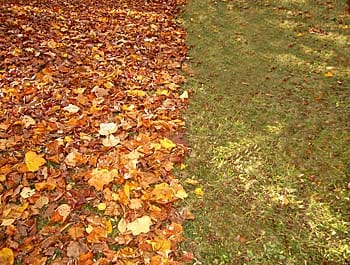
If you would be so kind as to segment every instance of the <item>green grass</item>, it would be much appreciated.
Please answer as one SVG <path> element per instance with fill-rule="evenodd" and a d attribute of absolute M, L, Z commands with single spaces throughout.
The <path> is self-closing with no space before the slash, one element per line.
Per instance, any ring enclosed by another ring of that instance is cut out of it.
<path fill-rule="evenodd" d="M 350 18 L 345 13 L 346 1 L 277 0 L 253 1 L 244 0 L 227 1 L 191 0 L 181 20 L 189 33 L 188 43 L 191 47 L 189 63 L 194 72 L 193 76 L 188 78 L 186 89 L 194 91 L 189 108 L 186 113 L 187 137 L 193 151 L 187 162 L 189 166 L 183 173 L 184 177 L 198 180 L 205 193 L 203 197 L 196 196 L 193 191 L 187 203 L 197 217 L 194 221 L 185 224 L 186 240 L 182 248 L 194 252 L 200 264 L 294 264 L 298 265 L 325 264 L 349 264 L 350 260 L 350 70 Z M 187 190 L 194 191 L 196 186 L 186 185 Z"/>

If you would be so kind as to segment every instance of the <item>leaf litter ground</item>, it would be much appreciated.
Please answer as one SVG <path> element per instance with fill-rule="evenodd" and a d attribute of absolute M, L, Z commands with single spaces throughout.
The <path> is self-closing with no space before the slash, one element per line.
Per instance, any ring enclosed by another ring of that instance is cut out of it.
<path fill-rule="evenodd" d="M 187 104 L 187 92 L 180 92 L 180 85 L 185 81 L 179 70 L 186 54 L 185 31 L 175 23 L 175 17 L 182 2 L 177 0 L 157 1 L 138 0 L 104 1 L 2 1 L 0 8 L 0 193 L 0 235 L 0 264 L 7 264 L 179 264 L 184 261 L 176 247 L 182 240 L 182 220 L 193 217 L 190 212 L 176 210 L 172 203 L 187 196 L 186 192 L 171 172 L 174 166 L 181 164 L 187 149 L 181 140 L 181 132 L 185 124 L 179 113 Z"/>

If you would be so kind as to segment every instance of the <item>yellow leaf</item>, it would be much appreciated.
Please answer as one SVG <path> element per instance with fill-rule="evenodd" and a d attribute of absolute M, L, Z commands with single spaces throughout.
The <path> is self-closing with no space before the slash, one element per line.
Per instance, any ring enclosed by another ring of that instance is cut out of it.
<path fill-rule="evenodd" d="M 99 209 L 97 210 L 104 211 L 106 208 L 106 203 L 99 203 L 97 207 Z"/>
<path fill-rule="evenodd" d="M 204 194 L 204 190 L 203 192 L 202 188 L 198 187 L 199 188 L 196 188 L 194 192 L 195 192 L 195 194 L 199 196 L 203 196 Z"/>
<path fill-rule="evenodd" d="M 139 199 L 131 199 L 130 202 L 129 208 L 132 209 L 136 210 L 137 209 L 141 208 L 142 206 L 142 201 Z"/>
<path fill-rule="evenodd" d="M 29 171 L 34 172 L 38 170 L 39 170 L 40 166 L 44 165 L 46 162 L 46 160 L 32 151 L 30 151 L 25 154 L 25 163 Z"/>
<path fill-rule="evenodd" d="M 41 196 L 41 198 L 40 196 L 36 202 L 35 201 L 34 207 L 40 209 L 45 205 L 47 205 L 49 202 L 49 198 L 45 196 Z"/>
<path fill-rule="evenodd" d="M 110 234 L 114 231 L 113 230 L 112 224 L 110 220 L 106 220 L 105 223 L 106 229 L 108 234 Z"/>
<path fill-rule="evenodd" d="M 333 77 L 334 74 L 330 71 L 327 72 L 323 75 L 326 77 Z"/>
<path fill-rule="evenodd" d="M 3 265 L 10 265 L 14 264 L 14 255 L 13 251 L 9 248 L 5 248 L 7 247 L 0 249 L 0 264 Z"/>
<path fill-rule="evenodd" d="M 159 89 L 156 91 L 156 95 L 158 96 L 160 95 L 169 96 L 170 95 L 170 91 L 165 89 Z"/>
<path fill-rule="evenodd" d="M 183 163 L 180 164 L 180 169 L 182 170 L 188 167 L 189 166 Z"/>
<path fill-rule="evenodd" d="M 170 150 L 175 147 L 176 147 L 176 144 L 169 139 L 167 138 L 165 138 L 161 140 L 160 139 L 160 143 L 163 148 Z"/>
<path fill-rule="evenodd" d="M 109 81 L 103 84 L 105 88 L 110 89 L 114 87 L 114 84 L 111 82 Z"/>
<path fill-rule="evenodd" d="M 2 226 L 9 226 L 14 223 L 16 219 L 12 219 L 14 218 L 10 219 L 3 219 L 1 225 Z"/>
<path fill-rule="evenodd" d="M 176 200 L 174 190 L 166 183 L 162 183 L 155 185 L 155 186 L 152 192 L 151 193 L 151 199 L 159 203 L 168 203 L 173 201 Z"/>
<path fill-rule="evenodd" d="M 148 216 L 142 216 L 144 217 L 137 218 L 132 222 L 126 225 L 127 230 L 131 231 L 134 236 L 138 235 L 142 233 L 146 233 L 150 231 L 150 227 L 152 224 L 151 218 Z"/>
<path fill-rule="evenodd" d="M 167 239 L 159 238 L 155 238 L 157 239 L 151 240 L 146 241 L 150 244 L 151 244 L 153 251 L 160 252 L 166 255 L 167 254 L 170 252 L 171 246 L 171 241 Z"/>
<path fill-rule="evenodd" d="M 126 92 L 129 94 L 127 95 L 134 96 L 142 97 L 146 95 L 146 92 L 141 90 L 130 90 Z"/>

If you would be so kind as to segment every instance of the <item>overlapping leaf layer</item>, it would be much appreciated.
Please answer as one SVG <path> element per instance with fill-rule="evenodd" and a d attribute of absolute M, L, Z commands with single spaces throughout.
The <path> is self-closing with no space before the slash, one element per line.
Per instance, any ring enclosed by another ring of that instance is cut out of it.
<path fill-rule="evenodd" d="M 47 1 L 11 1 L 2 1 L 0 8 L 0 194 L 0 264 L 7 264 L 172 264 L 181 263 L 181 255 L 175 250 L 182 239 L 182 220 L 192 216 L 188 211 L 180 212 L 172 207 L 172 203 L 188 195 L 171 172 L 174 166 L 181 163 L 187 150 L 179 136 L 184 125 L 179 112 L 186 106 L 187 92 L 180 92 L 180 85 L 185 79 L 178 73 L 186 53 L 184 30 L 176 24 L 174 20 L 181 2 L 177 0 Z"/>

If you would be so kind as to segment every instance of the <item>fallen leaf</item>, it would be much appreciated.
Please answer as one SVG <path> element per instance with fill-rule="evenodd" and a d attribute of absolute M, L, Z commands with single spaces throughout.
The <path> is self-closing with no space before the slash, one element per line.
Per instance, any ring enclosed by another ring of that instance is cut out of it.
<path fill-rule="evenodd" d="M 118 223 L 118 227 L 117 227 L 119 232 L 123 234 L 124 233 L 126 232 L 127 228 L 127 224 L 125 219 L 123 218 L 122 217 Z"/>
<path fill-rule="evenodd" d="M 25 163 L 29 171 L 34 172 L 38 170 L 39 170 L 40 166 L 44 165 L 46 162 L 46 161 L 42 156 L 38 155 L 34 152 L 32 151 L 28 151 L 25 155 Z"/>
<path fill-rule="evenodd" d="M 35 189 L 32 189 L 28 187 L 24 187 L 21 192 L 20 194 L 22 198 L 26 199 L 34 195 L 36 191 Z"/>
<path fill-rule="evenodd" d="M 15 222 L 17 218 L 21 217 L 23 212 L 28 208 L 28 202 L 25 202 L 23 205 L 9 204 L 6 205 L 3 211 L 2 221 L 1 226 L 8 226 Z"/>
<path fill-rule="evenodd" d="M 332 77 L 335 75 L 330 71 L 329 71 L 325 73 L 324 76 L 330 78 L 328 77 Z"/>
<path fill-rule="evenodd" d="M 188 92 L 186 89 L 180 96 L 179 98 L 182 99 L 188 99 Z"/>
<path fill-rule="evenodd" d="M 118 174 L 118 170 L 114 169 L 110 171 L 111 170 L 103 169 L 94 169 L 91 173 L 91 177 L 88 181 L 88 184 L 96 188 L 96 190 L 100 191 L 103 190 L 104 185 L 106 185 L 113 181 L 115 177 L 116 177 L 120 174 Z"/>
<path fill-rule="evenodd" d="M 5 247 L 0 250 L 0 264 L 3 265 L 13 265 L 14 263 L 14 254 L 12 250 L 12 249 Z"/>
<path fill-rule="evenodd" d="M 164 148 L 170 150 L 175 147 L 176 147 L 176 144 L 169 139 L 167 138 L 163 138 L 165 139 L 160 140 L 160 145 Z"/>
<path fill-rule="evenodd" d="M 79 243 L 75 241 L 71 241 L 67 247 L 67 256 L 71 258 L 74 258 L 75 259 L 79 257 L 81 253 L 81 248 Z"/>
<path fill-rule="evenodd" d="M 142 207 L 142 201 L 139 199 L 131 199 L 130 202 L 130 206 L 129 204 L 130 209 L 134 209 L 134 210 L 138 209 Z"/>
<path fill-rule="evenodd" d="M 196 188 L 194 192 L 195 192 L 195 194 L 199 196 L 203 196 L 204 194 L 204 192 L 201 187 L 197 187 L 199 188 Z"/>
<path fill-rule="evenodd" d="M 45 196 L 40 196 L 36 202 L 35 201 L 34 207 L 40 209 L 44 206 L 48 204 L 49 202 L 49 198 Z"/>
<path fill-rule="evenodd" d="M 136 236 L 142 233 L 147 233 L 150 231 L 150 227 L 152 224 L 151 218 L 148 216 L 142 216 L 144 217 L 137 218 L 132 222 L 127 224 L 126 226 L 127 230 L 131 231 L 134 236 Z"/>
<path fill-rule="evenodd" d="M 105 136 L 115 133 L 118 129 L 118 125 L 114 123 L 101 123 L 100 126 L 99 134 Z"/>
<path fill-rule="evenodd" d="M 74 240 L 78 240 L 76 239 L 80 238 L 84 237 L 84 231 L 85 231 L 83 227 L 79 225 L 75 225 L 73 226 L 68 229 L 68 232 L 69 236 Z"/>
<path fill-rule="evenodd" d="M 63 204 L 61 205 L 56 209 L 59 214 L 60 215 L 61 215 L 63 219 L 62 222 L 64 222 L 69 215 L 71 211 L 71 207 L 67 204 Z"/>
<path fill-rule="evenodd" d="M 80 153 L 75 149 L 73 149 L 67 156 L 64 161 L 66 165 L 73 167 L 74 167 L 79 163 L 83 161 L 83 157 L 81 153 Z"/>
<path fill-rule="evenodd" d="M 120 139 L 119 138 L 114 136 L 111 134 L 112 135 L 107 135 L 106 138 L 105 137 L 102 141 L 102 144 L 107 147 L 112 147 L 116 146 L 120 143 Z"/>
<path fill-rule="evenodd" d="M 24 115 L 22 119 L 23 124 L 24 122 L 24 127 L 27 128 L 28 128 L 32 125 L 35 125 L 36 124 L 35 120 L 31 117 L 27 115 Z"/>
<path fill-rule="evenodd" d="M 111 82 L 109 81 L 103 84 L 105 88 L 110 89 L 114 87 L 114 84 Z"/>
<path fill-rule="evenodd" d="M 73 114 L 78 112 L 80 109 L 78 106 L 71 104 L 70 104 L 62 109 L 68 112 Z"/>
<path fill-rule="evenodd" d="M 99 203 L 97 207 L 99 209 L 97 210 L 104 211 L 106 208 L 106 203 Z"/>

